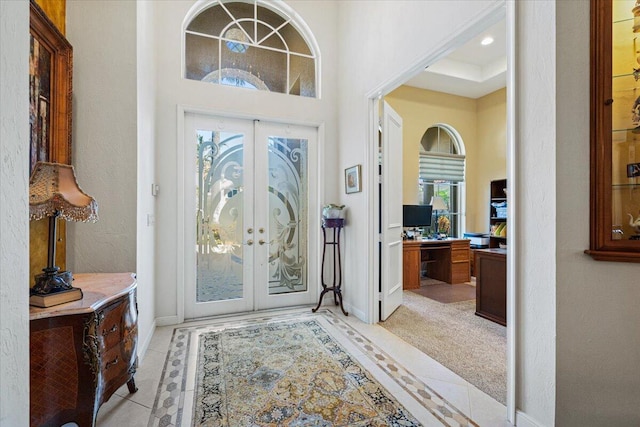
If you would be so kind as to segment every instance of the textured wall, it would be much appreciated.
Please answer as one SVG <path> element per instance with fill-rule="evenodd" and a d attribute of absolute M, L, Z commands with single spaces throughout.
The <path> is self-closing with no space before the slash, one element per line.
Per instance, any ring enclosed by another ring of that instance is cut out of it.
<path fill-rule="evenodd" d="M 582 252 L 589 246 L 589 128 L 589 43 L 589 2 L 557 2 L 557 116 L 557 235 L 557 380 L 556 426 L 640 426 L 640 264 L 594 261 Z M 539 99 L 541 108 L 548 100 Z"/>
<path fill-rule="evenodd" d="M 136 87 L 136 2 L 67 1 L 67 38 L 74 47 L 73 158 L 79 184 L 89 194 L 95 198 L 99 206 L 99 221 L 95 223 L 68 223 L 68 262 L 70 270 L 80 272 L 134 272 L 136 267 L 137 127 Z"/>
<path fill-rule="evenodd" d="M 155 153 L 156 149 L 155 124 L 155 85 L 156 81 L 152 11 L 151 2 L 141 2 L 137 2 L 137 61 L 138 117 L 137 136 L 138 140 L 137 149 L 137 207 L 136 270 L 138 277 L 138 292 L 139 322 L 141 333 L 141 351 L 145 352 L 153 333 L 153 325 L 156 316 L 155 305 L 156 286 L 155 273 L 155 198 L 151 193 L 151 186 L 155 179 Z"/>
<path fill-rule="evenodd" d="M 510 236 L 518 235 L 518 241 L 510 240 L 510 245 L 516 244 L 519 251 L 516 274 L 517 310 L 517 394 L 516 401 L 518 409 L 541 426 L 553 426 L 555 418 L 554 409 L 555 396 L 556 262 L 556 179 L 556 107 L 553 101 L 556 95 L 555 4 L 551 2 L 518 2 L 516 27 L 518 44 L 516 48 L 517 56 L 517 119 L 519 127 L 515 142 L 517 146 L 516 173 L 519 180 L 509 198 L 518 203 L 517 219 L 519 226 L 510 230 Z"/>
<path fill-rule="evenodd" d="M 21 1 L 0 1 L 0 123 L 0 197 L 2 208 L 0 212 L 0 410 L 0 427 L 27 427 L 29 420 L 29 365 L 28 280 L 28 186 L 29 128 L 27 111 L 29 107 L 28 95 L 29 3 Z"/>

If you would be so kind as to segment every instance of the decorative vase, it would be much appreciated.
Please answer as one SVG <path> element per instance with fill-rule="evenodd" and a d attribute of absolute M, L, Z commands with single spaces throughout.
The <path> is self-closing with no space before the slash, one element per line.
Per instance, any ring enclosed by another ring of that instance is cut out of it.
<path fill-rule="evenodd" d="M 329 204 L 324 206 L 322 210 L 322 214 L 323 218 L 328 219 L 334 219 L 343 218 L 344 212 L 344 205 Z"/>

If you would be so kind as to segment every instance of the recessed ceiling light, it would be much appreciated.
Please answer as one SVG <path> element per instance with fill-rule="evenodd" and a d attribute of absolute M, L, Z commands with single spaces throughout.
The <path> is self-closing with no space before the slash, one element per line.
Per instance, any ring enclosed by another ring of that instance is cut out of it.
<path fill-rule="evenodd" d="M 483 39 L 482 39 L 481 43 L 484 47 L 485 46 L 492 44 L 494 41 L 494 39 L 490 36 L 488 36 Z"/>

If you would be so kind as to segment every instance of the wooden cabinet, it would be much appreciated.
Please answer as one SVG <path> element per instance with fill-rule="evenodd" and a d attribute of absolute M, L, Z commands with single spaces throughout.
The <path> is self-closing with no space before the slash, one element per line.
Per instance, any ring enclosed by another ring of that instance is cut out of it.
<path fill-rule="evenodd" d="M 637 46 L 637 38 L 640 33 L 640 9 L 633 0 L 616 1 L 606 0 L 591 0 L 591 64 L 590 159 L 590 197 L 591 201 L 590 218 L 590 248 L 585 252 L 597 260 L 611 261 L 640 262 L 640 72 L 637 68 L 640 57 Z"/>
<path fill-rule="evenodd" d="M 489 248 L 496 248 L 500 247 L 500 244 L 506 245 L 507 241 L 507 216 L 506 212 L 507 206 L 507 179 L 497 180 L 491 181 L 490 186 L 489 225 L 490 229 Z"/>
<path fill-rule="evenodd" d="M 137 311 L 135 274 L 127 273 L 103 274 L 77 274 L 74 278 L 74 286 L 82 289 L 84 297 L 80 300 L 47 308 L 30 307 L 30 426 L 57 426 L 74 421 L 81 427 L 94 425 L 99 407 L 121 386 L 126 383 L 131 394 L 136 391 L 134 376 L 137 365 Z"/>
<path fill-rule="evenodd" d="M 502 325 L 506 325 L 506 250 L 502 249 L 480 249 L 475 251 L 476 289 L 476 315 L 486 318 Z"/>

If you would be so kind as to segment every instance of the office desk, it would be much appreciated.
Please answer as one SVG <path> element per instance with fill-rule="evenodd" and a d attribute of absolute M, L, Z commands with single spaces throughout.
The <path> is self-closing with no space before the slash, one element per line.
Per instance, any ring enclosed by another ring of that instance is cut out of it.
<path fill-rule="evenodd" d="M 404 240 L 403 245 L 403 289 L 416 289 L 420 287 L 421 264 L 427 262 L 427 277 L 443 281 L 452 284 L 462 283 L 470 281 L 470 239 L 444 239 L 442 240 Z"/>

